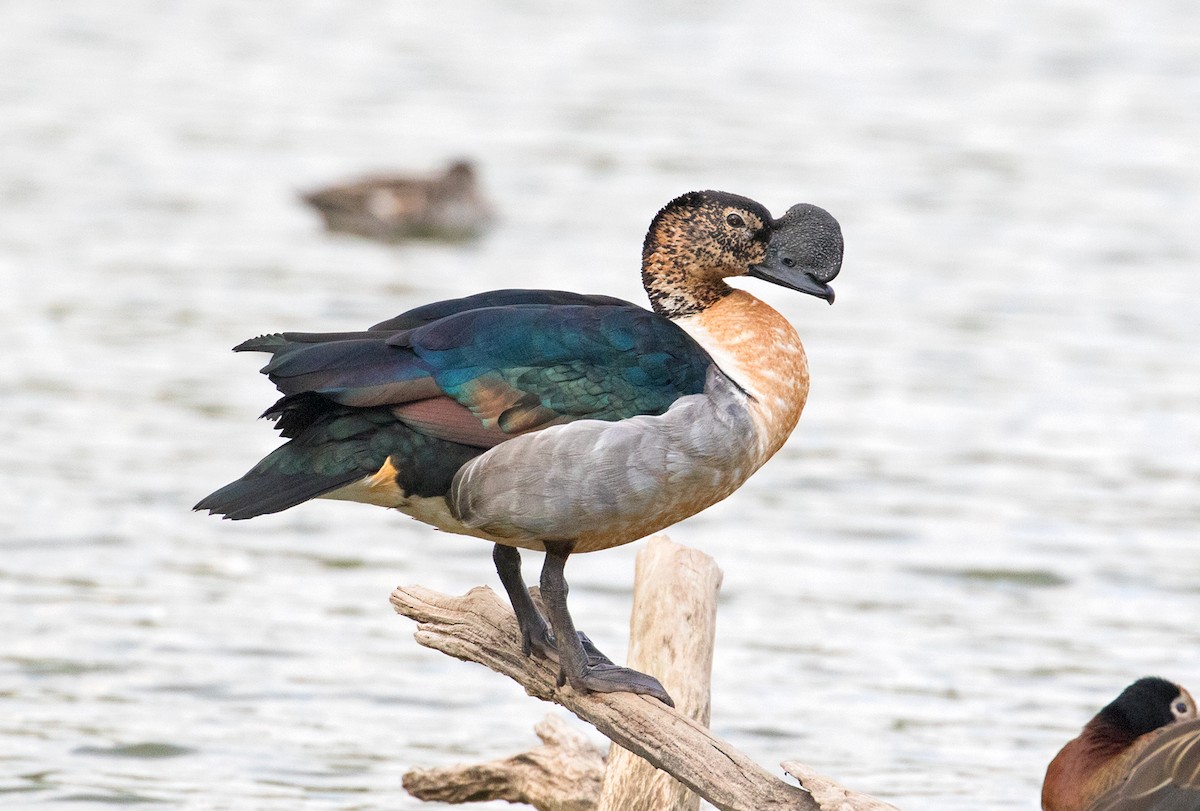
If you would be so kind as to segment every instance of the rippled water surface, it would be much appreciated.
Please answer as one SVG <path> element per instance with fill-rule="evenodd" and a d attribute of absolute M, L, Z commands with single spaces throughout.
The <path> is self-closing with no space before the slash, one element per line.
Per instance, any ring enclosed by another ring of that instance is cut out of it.
<path fill-rule="evenodd" d="M 551 709 L 490 672 L 420 648 L 386 599 L 397 583 L 419 583 L 455 593 L 495 581 L 487 544 L 444 536 L 386 510 L 324 502 L 239 524 L 189 512 L 191 504 L 275 446 L 275 433 L 254 417 L 274 398 L 259 361 L 227 348 L 260 331 L 360 328 L 424 302 L 499 286 L 547 286 L 639 298 L 637 266 L 644 229 L 660 205 L 690 188 L 719 188 L 755 197 L 778 214 L 799 200 L 822 204 L 842 220 L 848 248 L 836 306 L 754 284 L 803 334 L 814 382 L 802 424 L 782 453 L 732 498 L 670 532 L 717 558 L 725 573 L 714 675 L 713 728 L 768 767 L 792 757 L 910 810 L 1034 809 L 1045 762 L 1101 704 L 1146 672 L 1200 686 L 1200 20 L 1189 2 L 906 2 L 820 0 L 786 12 L 767 2 L 506 3 L 218 2 L 8 3 L 0 31 L 0 398 L 6 430 L 0 466 L 0 804 L 24 807 L 158 803 L 174 807 L 420 809 L 398 786 L 406 768 L 496 758 L 531 746 L 533 724 Z M 324 234 L 295 191 L 372 169 L 427 169 L 461 154 L 477 159 L 501 221 L 477 244 L 385 246 Z M 625 643 L 635 545 L 571 561 L 573 613 L 603 648 L 619 655 Z"/>

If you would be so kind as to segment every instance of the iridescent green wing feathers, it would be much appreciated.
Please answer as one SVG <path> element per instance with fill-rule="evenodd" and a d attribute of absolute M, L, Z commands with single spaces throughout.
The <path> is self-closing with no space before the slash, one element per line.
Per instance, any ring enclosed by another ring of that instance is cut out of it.
<path fill-rule="evenodd" d="M 411 329 L 330 335 L 326 341 L 311 335 L 264 336 L 239 346 L 240 350 L 272 351 L 273 359 L 262 369 L 286 396 L 267 415 L 282 414 L 296 397 L 311 393 L 338 404 L 354 407 L 400 406 L 443 395 L 469 410 L 486 430 L 495 430 L 509 436 L 553 424 L 583 418 L 618 420 L 641 414 L 662 414 L 678 397 L 701 392 L 710 358 L 690 337 L 669 320 L 635 306 L 609 306 L 523 304 L 463 310 Z"/>
<path fill-rule="evenodd" d="M 264 413 L 290 441 L 268 456 L 243 477 L 202 500 L 197 506 L 238 519 L 281 510 L 374 474 L 389 458 L 397 469 L 397 482 L 407 494 L 442 495 L 460 465 L 488 448 L 526 432 L 580 419 L 616 420 L 663 413 L 680 397 L 702 392 L 711 358 L 679 327 L 659 315 L 620 300 L 551 291 L 498 291 L 418 308 L 365 331 L 341 333 L 284 333 L 253 338 L 234 349 L 272 353 L 263 370 L 285 395 Z"/>

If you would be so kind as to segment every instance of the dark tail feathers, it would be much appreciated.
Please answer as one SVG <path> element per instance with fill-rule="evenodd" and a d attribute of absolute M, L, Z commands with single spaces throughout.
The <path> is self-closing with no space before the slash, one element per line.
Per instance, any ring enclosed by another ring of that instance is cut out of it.
<path fill-rule="evenodd" d="M 337 477 L 318 473 L 281 473 L 276 470 L 259 470 L 260 465 L 237 480 L 226 485 L 202 499 L 193 509 L 198 511 L 205 510 L 236 521 L 281 511 L 330 492 L 362 477 L 361 471 L 349 471 Z"/>

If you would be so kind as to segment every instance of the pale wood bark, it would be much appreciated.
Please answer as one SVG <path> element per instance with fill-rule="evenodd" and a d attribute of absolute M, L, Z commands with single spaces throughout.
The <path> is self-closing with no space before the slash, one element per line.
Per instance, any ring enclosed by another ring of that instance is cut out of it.
<path fill-rule="evenodd" d="M 712 659 L 715 640 L 717 597 L 723 575 L 713 559 L 704 553 L 678 545 L 663 536 L 656 536 L 637 554 L 629 652 L 626 665 L 658 677 L 676 704 L 676 710 L 706 728 L 709 724 L 711 711 L 710 688 Z M 699 811 L 700 796 L 647 761 L 614 743 L 611 747 L 597 811 Z"/>
<path fill-rule="evenodd" d="M 781 765 L 785 772 L 794 777 L 811 793 L 823 811 L 899 811 L 896 807 L 870 795 L 853 791 L 816 772 L 804 764 L 794 760 L 786 760 Z"/>
<path fill-rule="evenodd" d="M 463 660 L 478 662 L 520 683 L 531 696 L 560 704 L 594 726 L 617 745 L 667 773 L 722 811 L 897 811 L 886 803 L 848 790 L 790 760 L 787 770 L 816 792 L 818 797 L 769 773 L 706 728 L 707 710 L 700 712 L 703 723 L 648 697 L 625 693 L 579 694 L 567 685 L 556 687 L 557 665 L 540 657 L 525 657 L 511 609 L 488 588 L 475 588 L 462 597 L 447 596 L 419 586 L 397 588 L 390 597 L 395 610 L 419 623 L 415 636 L 419 643 Z M 437 772 L 410 773 L 413 785 L 426 792 L 434 778 L 461 785 L 448 787 L 436 798 L 451 802 L 494 799 L 528 802 L 545 811 L 593 811 L 600 796 L 598 781 L 581 780 L 575 785 L 592 786 L 596 793 L 590 800 L 580 791 L 543 792 L 522 781 L 539 770 L 553 771 L 562 752 L 538 755 L 539 764 L 528 769 L 524 755 L 480 767 L 461 767 Z M 636 659 L 645 654 L 634 641 L 633 665 L 660 678 L 677 703 L 708 707 L 707 685 L 702 699 L 692 695 L 690 685 L 676 683 L 670 671 Z M 719 573 L 705 575 L 682 566 L 683 577 L 711 591 L 713 613 Z M 688 644 L 690 652 L 705 660 L 705 674 L 711 661 L 711 642 L 705 655 Z M 591 766 L 582 768 L 589 773 L 599 753 L 575 753 Z M 633 639 L 645 633 L 635 618 Z M 666 634 L 674 643 L 686 636 Z M 692 622 L 678 616 L 669 622 Z M 673 594 L 662 602 L 674 601 L 678 595 Z M 556 786 L 552 777 L 544 785 Z"/>
<path fill-rule="evenodd" d="M 583 735 L 569 727 L 560 717 L 550 715 L 534 727 L 543 745 L 516 756 L 483 764 L 408 771 L 404 776 L 403 785 L 410 794 L 422 800 L 450 803 L 462 803 L 485 800 L 503 800 L 531 805 L 539 811 L 594 811 L 600 791 L 605 769 L 604 756 Z"/>

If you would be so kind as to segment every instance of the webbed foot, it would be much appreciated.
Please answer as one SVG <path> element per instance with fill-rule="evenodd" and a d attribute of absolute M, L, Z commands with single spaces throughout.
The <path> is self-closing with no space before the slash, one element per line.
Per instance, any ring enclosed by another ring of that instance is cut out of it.
<path fill-rule="evenodd" d="M 560 664 L 559 686 L 569 682 L 573 688 L 580 691 L 605 692 L 628 692 L 646 695 L 656 698 L 671 708 L 675 706 L 673 701 L 660 682 L 654 677 L 633 669 L 619 666 L 606 661 L 593 664 L 590 660 L 579 673 L 567 674 Z"/>

